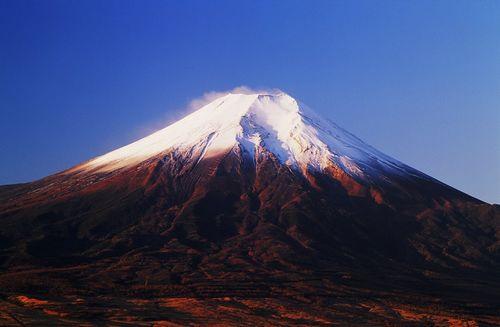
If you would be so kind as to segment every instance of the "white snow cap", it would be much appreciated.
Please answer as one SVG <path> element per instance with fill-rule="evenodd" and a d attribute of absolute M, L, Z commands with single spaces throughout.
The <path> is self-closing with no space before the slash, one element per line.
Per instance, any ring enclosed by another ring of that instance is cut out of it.
<path fill-rule="evenodd" d="M 245 154 L 252 157 L 263 151 L 271 152 L 283 163 L 298 169 L 304 173 L 308 170 L 321 170 L 332 164 L 352 175 L 363 177 L 365 173 L 375 170 L 381 173 L 388 170 L 408 173 L 411 168 L 383 154 L 330 121 L 322 118 L 287 94 L 280 91 L 250 93 L 228 93 L 219 97 L 175 123 L 140 140 L 89 161 L 79 168 L 85 170 L 109 171 L 137 164 L 160 153 L 174 151 L 181 154 L 197 153 L 197 160 L 225 153 L 238 147 Z"/>

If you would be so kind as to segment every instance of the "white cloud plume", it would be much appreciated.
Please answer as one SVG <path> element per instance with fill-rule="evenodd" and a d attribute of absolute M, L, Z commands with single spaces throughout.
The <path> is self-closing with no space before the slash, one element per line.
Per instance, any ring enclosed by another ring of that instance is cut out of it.
<path fill-rule="evenodd" d="M 189 102 L 188 109 L 191 111 L 196 110 L 213 101 L 218 98 L 226 95 L 230 93 L 237 94 L 254 94 L 258 93 L 271 94 L 278 94 L 284 92 L 276 88 L 268 89 L 254 89 L 250 87 L 242 85 L 226 91 L 212 91 L 206 92 L 200 97 L 194 99 Z"/>

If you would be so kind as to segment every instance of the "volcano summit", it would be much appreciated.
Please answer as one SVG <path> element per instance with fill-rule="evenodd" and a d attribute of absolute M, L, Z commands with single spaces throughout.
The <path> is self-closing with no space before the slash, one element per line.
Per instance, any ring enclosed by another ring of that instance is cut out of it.
<path fill-rule="evenodd" d="M 36 324 L 126 323 L 143 324 L 261 325 L 404 324 L 477 322 L 488 326 L 500 323 L 496 308 L 500 286 L 498 278 L 500 207 L 487 204 L 444 184 L 384 154 L 314 112 L 284 92 L 245 94 L 227 93 L 175 123 L 147 137 L 62 172 L 31 183 L 0 187 L 0 294 L 3 298 L 0 323 L 15 323 L 15 319 Z"/>
<path fill-rule="evenodd" d="M 271 153 L 284 164 L 298 168 L 305 174 L 308 169 L 323 170 L 333 164 L 354 175 L 363 176 L 361 165 L 368 170 L 376 171 L 396 169 L 404 172 L 404 166 L 374 149 L 334 124 L 319 117 L 287 94 L 230 94 L 215 100 L 194 113 L 158 132 L 136 142 L 88 162 L 84 168 L 89 169 L 96 167 L 107 171 L 138 163 L 166 151 L 173 151 L 184 157 L 196 157 L 196 161 L 226 153 L 230 150 L 241 151 L 247 157 L 253 160 L 263 152 Z"/>

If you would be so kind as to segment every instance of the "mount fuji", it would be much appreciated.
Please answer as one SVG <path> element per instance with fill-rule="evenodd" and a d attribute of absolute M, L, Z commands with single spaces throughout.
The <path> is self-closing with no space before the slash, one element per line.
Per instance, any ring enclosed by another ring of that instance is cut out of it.
<path fill-rule="evenodd" d="M 498 278 L 499 260 L 500 206 L 484 203 L 386 155 L 282 92 L 231 93 L 222 95 L 182 119 L 142 139 L 54 175 L 30 183 L 0 186 L 0 310 L 0 323 L 67 324 L 95 323 L 149 325 L 262 325 L 403 324 L 407 325 L 469 323 L 492 325 L 500 323 L 496 308 L 500 286 Z"/>

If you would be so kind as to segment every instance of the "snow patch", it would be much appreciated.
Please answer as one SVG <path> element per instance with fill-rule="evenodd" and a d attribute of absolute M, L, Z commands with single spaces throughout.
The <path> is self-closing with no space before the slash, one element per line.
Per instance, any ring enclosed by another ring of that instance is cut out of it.
<path fill-rule="evenodd" d="M 237 147 L 254 160 L 258 149 L 262 148 L 272 153 L 285 164 L 303 170 L 322 170 L 331 165 L 339 166 L 349 175 L 364 178 L 368 175 L 384 175 L 389 171 L 393 173 L 426 176 L 380 152 L 330 121 L 319 116 L 306 106 L 299 103 L 286 93 L 276 91 L 271 93 L 230 93 L 219 96 L 193 113 L 161 130 L 133 143 L 94 159 L 82 165 L 79 169 L 97 171 L 110 171 L 137 164 L 161 153 L 172 151 L 191 157 L 190 153 L 200 153 L 196 159 L 198 164 L 201 159 L 228 152 Z"/>

